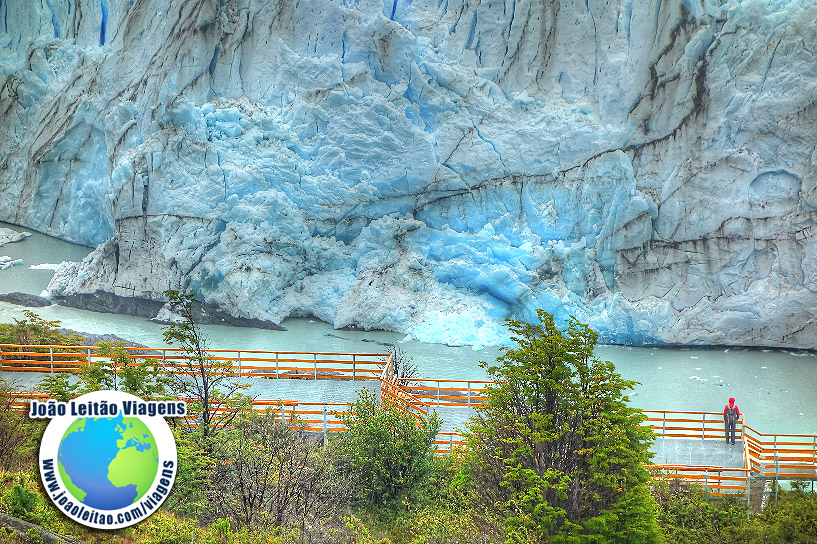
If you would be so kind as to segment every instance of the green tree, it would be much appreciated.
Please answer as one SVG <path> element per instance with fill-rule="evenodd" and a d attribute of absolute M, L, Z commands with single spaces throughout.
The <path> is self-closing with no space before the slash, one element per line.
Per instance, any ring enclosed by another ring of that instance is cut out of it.
<path fill-rule="evenodd" d="M 171 380 L 170 388 L 177 396 L 188 399 L 188 413 L 198 417 L 198 429 L 206 443 L 217 431 L 232 424 L 236 417 L 251 407 L 250 399 L 240 392 L 249 388 L 249 384 L 243 384 L 230 380 L 237 376 L 230 361 L 219 361 L 208 355 L 206 346 L 207 340 L 193 316 L 194 295 L 168 290 L 163 293 L 180 316 L 180 320 L 169 323 L 163 334 L 165 340 L 168 344 L 181 346 L 185 353 L 184 360 L 175 364 L 175 372 L 170 374 Z"/>
<path fill-rule="evenodd" d="M 187 428 L 180 426 L 176 426 L 172 429 L 177 447 L 178 471 L 170 494 L 163 507 L 183 517 L 197 517 L 211 511 L 210 495 L 213 491 L 213 478 L 216 461 L 203 445 L 200 435 L 192 432 Z"/>
<path fill-rule="evenodd" d="M 441 424 L 437 415 L 433 414 L 429 417 L 416 417 L 397 402 L 389 401 L 379 402 L 375 394 L 363 389 L 342 419 L 348 430 L 336 437 L 339 454 L 346 471 L 357 481 L 356 492 L 356 502 L 367 507 L 377 507 L 392 506 L 402 498 L 411 498 L 432 472 L 434 452 L 434 440 Z"/>
<path fill-rule="evenodd" d="M 26 317 L 22 319 L 13 319 L 13 323 L 0 323 L 0 344 L 13 344 L 25 346 L 36 345 L 58 345 L 62 346 L 79 345 L 83 342 L 83 338 L 72 333 L 64 334 L 59 329 L 61 322 L 57 320 L 50 321 L 43 319 L 32 311 L 26 309 L 22 311 Z M 49 348 L 11 347 L 4 347 L 0 349 L 7 354 L 0 357 L 7 364 L 14 366 L 30 366 L 25 361 L 50 361 Z M 42 353 L 44 355 L 13 355 L 14 352 Z M 77 359 L 82 358 L 78 352 Z M 63 357 L 63 361 L 70 360 Z"/>
<path fill-rule="evenodd" d="M 484 365 L 495 383 L 486 390 L 487 401 L 469 423 L 467 462 L 472 485 L 483 506 L 496 514 L 508 542 L 621 543 L 649 543 L 661 540 L 655 518 L 655 505 L 647 486 L 649 476 L 643 465 L 650 460 L 651 429 L 639 426 L 644 417 L 640 411 L 628 406 L 626 394 L 636 383 L 621 378 L 612 364 L 593 358 L 597 334 L 571 317 L 564 331 L 557 328 L 552 315 L 540 310 L 538 325 L 508 320 L 515 345 L 497 359 L 497 366 Z"/>

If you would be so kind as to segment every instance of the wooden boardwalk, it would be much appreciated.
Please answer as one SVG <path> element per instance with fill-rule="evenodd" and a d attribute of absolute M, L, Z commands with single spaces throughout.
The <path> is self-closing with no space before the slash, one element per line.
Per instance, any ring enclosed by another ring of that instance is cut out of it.
<path fill-rule="evenodd" d="M 437 452 L 442 454 L 465 445 L 460 429 L 485 398 L 483 389 L 492 383 L 479 380 L 421 379 L 395 376 L 392 355 L 379 353 L 285 352 L 253 350 L 208 350 L 210 360 L 229 363 L 228 371 L 239 380 L 252 384 L 253 407 L 258 410 L 272 409 L 287 421 L 297 418 L 310 431 L 326 433 L 345 430 L 339 416 L 348 410 L 349 400 L 361 386 L 376 391 L 382 401 L 392 401 L 419 420 L 436 410 L 446 423 L 436 439 Z M 682 411 L 644 411 L 646 418 L 643 424 L 651 427 L 655 435 L 653 464 L 648 466 L 655 478 L 677 479 L 686 484 L 694 483 L 703 486 L 713 494 L 737 494 L 749 500 L 753 482 L 765 480 L 817 480 L 817 435 L 763 434 L 746 424 L 746 415 L 736 428 L 738 439 L 734 445 L 725 443 L 722 413 Z M 105 358 L 96 346 L 25 346 L 0 344 L 0 377 L 14 377 L 18 388 L 32 390 L 44 373 L 75 372 Z M 187 373 L 184 352 L 176 348 L 127 348 L 132 358 L 156 361 L 166 372 Z M 302 398 L 275 399 L 274 392 L 285 392 L 294 397 L 298 389 Z M 20 410 L 28 407 L 24 397 L 42 397 L 36 393 L 20 394 Z M 300 380 L 298 386 L 288 380 Z"/>

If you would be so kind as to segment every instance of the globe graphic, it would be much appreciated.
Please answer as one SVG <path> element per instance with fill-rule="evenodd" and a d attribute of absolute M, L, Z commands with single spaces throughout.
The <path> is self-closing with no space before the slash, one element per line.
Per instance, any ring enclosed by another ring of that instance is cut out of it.
<path fill-rule="evenodd" d="M 153 484 L 158 470 L 158 453 L 155 439 L 149 429 L 140 419 L 131 417 L 124 418 L 121 414 L 117 417 L 105 418 L 79 418 L 70 425 L 61 439 L 58 451 L 58 468 L 63 482 L 72 496 L 87 506 L 104 510 L 116 510 L 131 505 L 141 498 Z"/>

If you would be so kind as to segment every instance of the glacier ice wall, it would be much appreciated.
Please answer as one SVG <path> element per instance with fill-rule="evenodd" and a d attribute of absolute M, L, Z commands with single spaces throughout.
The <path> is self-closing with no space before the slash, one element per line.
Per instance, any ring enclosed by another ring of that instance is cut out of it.
<path fill-rule="evenodd" d="M 177 0 L 0 2 L 0 163 L 0 219 L 98 248 L 84 262 L 61 268 L 49 288 L 55 296 L 104 290 L 120 295 L 159 298 L 165 288 L 189 289 L 238 316 L 277 320 L 294 315 L 314 315 L 339 327 L 382 328 L 405 332 L 421 340 L 490 345 L 504 341 L 504 317 L 532 318 L 536 307 L 589 322 L 606 342 L 815 346 L 817 159 L 817 4 L 804 0 L 658 0 L 588 1 L 492 0 Z"/>

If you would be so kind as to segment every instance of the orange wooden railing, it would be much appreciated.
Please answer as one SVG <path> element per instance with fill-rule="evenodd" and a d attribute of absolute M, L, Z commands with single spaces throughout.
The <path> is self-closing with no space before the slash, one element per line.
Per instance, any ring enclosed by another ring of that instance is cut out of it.
<path fill-rule="evenodd" d="M 749 426 L 744 426 L 743 441 L 744 439 L 746 465 L 756 477 L 764 479 L 812 479 L 817 480 L 817 435 L 781 434 L 768 434 L 760 433 Z"/>
<path fill-rule="evenodd" d="M 485 386 L 494 383 L 490 381 L 475 380 L 436 379 L 424 378 L 406 378 L 400 380 L 402 388 L 416 398 L 422 400 L 430 406 L 439 407 L 443 406 L 472 407 L 482 406 L 486 398 L 483 394 Z"/>
<path fill-rule="evenodd" d="M 723 413 L 692 411 L 670 411 L 642 410 L 646 417 L 644 425 L 650 426 L 657 435 L 664 438 L 711 439 L 723 440 L 725 436 Z M 736 424 L 736 435 L 741 435 L 743 431 L 743 419 Z"/>
<path fill-rule="evenodd" d="M 224 369 L 240 377 L 339 379 L 352 380 L 380 380 L 385 367 L 390 361 L 392 355 L 380 353 L 348 353 L 213 349 L 207 351 L 209 361 L 231 364 Z M 0 371 L 31 372 L 74 372 L 97 361 L 108 361 L 109 357 L 99 353 L 99 346 L 24 345 L 0 344 Z M 183 349 L 177 348 L 154 348 L 126 347 L 132 358 L 159 362 L 166 371 L 180 374 L 189 373 L 185 364 L 187 358 Z"/>
<path fill-rule="evenodd" d="M 748 497 L 749 481 L 749 470 L 744 468 L 732 468 L 705 466 L 675 465 L 666 464 L 662 465 L 644 465 L 650 471 L 653 480 L 663 480 L 667 481 L 678 480 L 684 484 L 696 484 L 714 496 L 731 495 L 737 495 L 741 497 Z"/>

